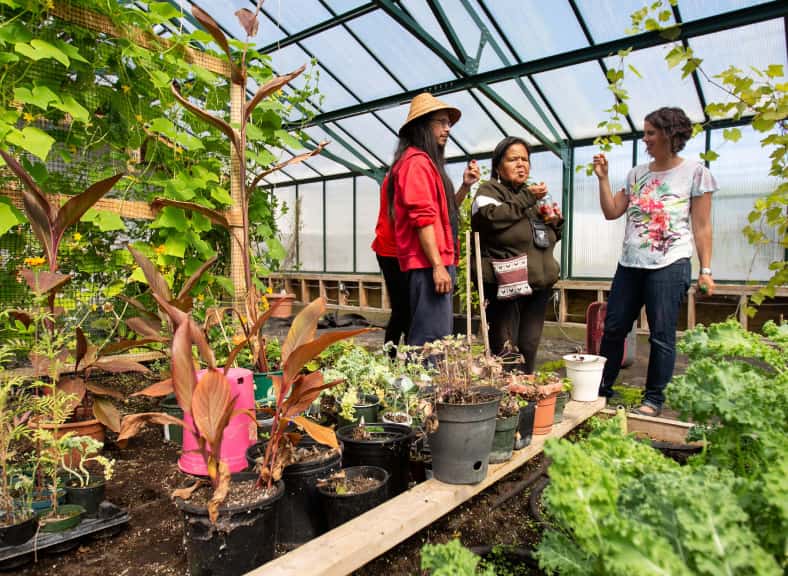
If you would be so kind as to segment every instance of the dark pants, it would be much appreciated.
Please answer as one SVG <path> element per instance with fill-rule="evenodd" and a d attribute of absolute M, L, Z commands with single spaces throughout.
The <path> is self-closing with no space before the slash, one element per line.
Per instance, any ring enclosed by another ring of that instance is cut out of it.
<path fill-rule="evenodd" d="M 399 345 L 401 336 L 407 341 L 410 322 L 408 274 L 400 270 L 398 258 L 377 255 L 377 259 L 385 281 L 391 308 L 391 313 L 385 332 L 385 342 L 392 342 L 395 346 Z M 392 355 L 396 355 L 396 350 L 392 349 Z"/>
<path fill-rule="evenodd" d="M 689 259 L 685 258 L 659 269 L 630 268 L 619 265 L 613 280 L 606 311 L 604 333 L 599 354 L 607 358 L 600 386 L 600 396 L 611 397 L 612 387 L 619 373 L 624 351 L 624 340 L 645 304 L 650 333 L 650 353 L 644 397 L 644 402 L 660 409 L 664 402 L 664 389 L 673 376 L 676 352 L 675 348 L 677 321 L 681 303 L 690 285 L 691 268 Z"/>
<path fill-rule="evenodd" d="M 408 271 L 410 307 L 410 329 L 407 340 L 408 345 L 419 346 L 452 334 L 453 320 L 452 291 L 446 294 L 436 294 L 432 268 L 423 268 Z M 451 277 L 453 286 L 456 279 L 456 271 L 454 266 L 446 266 Z"/>
<path fill-rule="evenodd" d="M 484 283 L 485 297 L 488 301 L 486 311 L 489 328 L 490 346 L 493 354 L 500 355 L 503 351 L 505 343 L 509 341 L 512 345 L 517 347 L 524 358 L 524 364 L 517 367 L 523 369 L 527 373 L 533 373 L 535 369 L 535 361 L 543 329 L 547 304 L 552 293 L 552 288 L 536 290 L 529 296 L 523 296 L 508 300 L 500 300 L 496 299 L 497 285 Z"/>

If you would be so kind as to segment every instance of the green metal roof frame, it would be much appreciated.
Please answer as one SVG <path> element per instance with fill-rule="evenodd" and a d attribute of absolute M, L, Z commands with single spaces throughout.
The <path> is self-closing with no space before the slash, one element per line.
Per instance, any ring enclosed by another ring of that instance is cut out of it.
<path fill-rule="evenodd" d="M 387 160 L 336 122 L 369 113 L 395 137 L 397 131 L 380 114 L 380 110 L 407 104 L 415 95 L 427 91 L 439 96 L 466 91 L 494 127 L 504 135 L 506 130 L 491 112 L 490 106 L 495 106 L 539 141 L 534 150 L 549 150 L 563 160 L 567 158 L 566 146 L 583 146 L 594 139 L 575 138 L 542 90 L 534 75 L 570 66 L 596 61 L 606 79 L 607 66 L 603 60 L 623 49 L 639 50 L 678 41 L 688 47 L 688 39 L 779 18 L 788 18 L 788 1 L 775 0 L 686 22 L 682 20 L 678 7 L 672 8 L 675 21 L 681 25 L 678 38 L 668 39 L 655 32 L 648 32 L 596 44 L 576 0 L 567 0 L 589 46 L 523 62 L 488 6 L 493 0 L 475 0 L 481 13 L 467 0 L 458 0 L 479 30 L 480 36 L 476 54 L 470 54 L 452 23 L 452 18 L 438 0 L 425 0 L 448 45 L 425 30 L 399 0 L 372 0 L 340 13 L 334 11 L 328 0 L 315 0 L 332 16 L 292 34 L 270 13 L 263 13 L 286 37 L 258 48 L 264 54 L 290 46 L 296 46 L 312 59 L 316 56 L 302 42 L 338 26 L 351 36 L 400 89 L 397 93 L 378 98 L 365 100 L 317 57 L 322 70 L 358 103 L 325 111 L 311 100 L 314 116 L 306 121 L 289 122 L 284 127 L 291 130 L 317 127 L 360 162 L 352 162 L 326 149 L 321 155 L 348 169 L 348 174 L 363 174 L 379 180 L 385 172 Z M 374 51 L 368 47 L 348 25 L 352 21 L 379 10 L 389 16 L 417 41 L 440 59 L 457 78 L 406 90 L 406 85 Z M 489 85 L 512 79 L 548 130 L 546 135 Z M 485 45 L 490 47 L 504 66 L 479 73 L 480 56 Z M 452 137 L 461 154 L 447 159 L 454 162 L 489 157 L 489 153 L 471 153 Z M 696 71 L 691 77 L 698 100 L 705 109 L 705 98 Z M 620 136 L 627 139 L 638 136 L 633 120 L 627 115 L 628 132 Z M 333 178 L 338 175 L 326 175 L 305 161 L 305 165 L 320 178 Z M 284 175 L 293 181 L 280 184 L 314 181 L 314 178 L 296 179 L 285 170 Z M 724 121 L 712 124 L 722 126 L 736 124 Z M 314 148 L 317 142 L 306 142 L 306 148 Z M 484 95 L 487 101 L 480 99 L 474 90 Z M 253 9 L 257 0 L 247 0 Z M 381 164 L 377 167 L 369 158 Z M 491 31 L 483 18 L 493 27 Z"/>

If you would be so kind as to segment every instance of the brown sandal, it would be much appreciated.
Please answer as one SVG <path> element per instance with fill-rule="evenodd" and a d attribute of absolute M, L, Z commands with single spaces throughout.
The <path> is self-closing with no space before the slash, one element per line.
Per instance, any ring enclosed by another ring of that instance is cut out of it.
<path fill-rule="evenodd" d="M 662 407 L 657 407 L 653 405 L 648 403 L 644 403 L 639 407 L 630 411 L 634 414 L 651 417 L 659 417 L 662 412 Z"/>

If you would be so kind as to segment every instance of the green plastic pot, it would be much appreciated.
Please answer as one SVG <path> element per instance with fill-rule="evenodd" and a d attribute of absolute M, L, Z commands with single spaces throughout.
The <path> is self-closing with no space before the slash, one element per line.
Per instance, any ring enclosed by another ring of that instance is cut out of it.
<path fill-rule="evenodd" d="M 79 505 L 73 504 L 58 505 L 58 514 L 66 517 L 59 520 L 47 521 L 47 515 L 42 518 L 43 522 L 41 526 L 41 531 L 46 532 L 62 532 L 70 529 L 76 526 L 80 523 L 85 512 L 85 508 Z"/>
<path fill-rule="evenodd" d="M 255 372 L 253 376 L 254 382 L 254 394 L 255 402 L 263 402 L 272 397 L 273 395 L 273 381 L 271 376 L 276 375 L 281 375 L 284 373 L 280 370 L 264 372 Z"/>
<path fill-rule="evenodd" d="M 170 394 L 162 399 L 160 406 L 164 412 L 172 416 L 182 419 L 183 417 L 183 411 L 177 403 L 176 395 Z M 165 424 L 163 427 L 164 437 L 166 441 L 170 441 L 177 444 L 182 445 L 183 439 L 183 430 L 182 426 L 171 424 Z"/>
<path fill-rule="evenodd" d="M 557 395 L 556 400 L 555 407 L 554 420 L 554 424 L 560 423 L 563 419 L 563 415 L 566 404 L 570 396 L 570 392 L 562 392 Z"/>

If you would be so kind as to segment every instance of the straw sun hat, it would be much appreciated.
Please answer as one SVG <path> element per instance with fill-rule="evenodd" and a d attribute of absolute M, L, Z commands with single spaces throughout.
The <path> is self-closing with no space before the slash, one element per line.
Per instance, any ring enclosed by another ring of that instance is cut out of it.
<path fill-rule="evenodd" d="M 421 117 L 437 111 L 447 110 L 451 124 L 454 125 L 460 118 L 461 114 L 460 110 L 445 103 L 434 97 L 432 94 L 426 92 L 416 95 L 411 102 L 407 118 L 399 130 L 399 135 L 401 135 L 404 128 L 413 121 Z"/>

